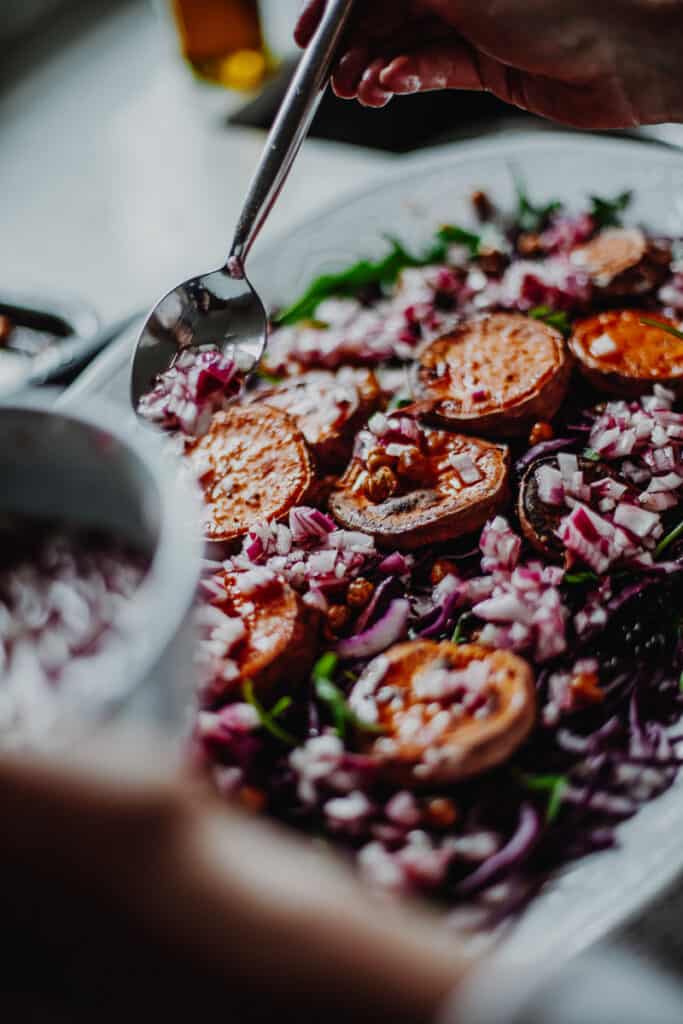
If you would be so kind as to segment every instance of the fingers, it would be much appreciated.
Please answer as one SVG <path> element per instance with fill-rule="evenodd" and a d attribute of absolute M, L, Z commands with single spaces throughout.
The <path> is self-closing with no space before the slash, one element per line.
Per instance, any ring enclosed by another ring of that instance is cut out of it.
<path fill-rule="evenodd" d="M 403 25 L 393 34 L 380 43 L 354 45 L 342 57 L 333 76 L 332 83 L 336 95 L 343 99 L 359 99 L 364 105 L 374 107 L 383 106 L 389 101 L 391 93 L 379 80 L 379 74 L 397 55 L 430 46 L 447 38 L 453 38 L 452 30 L 430 17 Z"/>
<path fill-rule="evenodd" d="M 443 89 L 481 90 L 485 88 L 474 53 L 466 41 L 452 35 L 447 42 L 438 42 L 410 54 L 396 57 L 382 69 L 379 75 L 378 87 L 392 94 L 401 95 Z"/>
<path fill-rule="evenodd" d="M 357 98 L 362 105 L 371 108 L 380 108 L 386 106 L 392 97 L 392 92 L 384 89 L 380 83 L 380 76 L 385 64 L 384 59 L 378 58 L 372 62 L 363 74 L 358 87 Z"/>
<path fill-rule="evenodd" d="M 305 48 L 309 43 L 315 32 L 322 16 L 325 6 L 326 0 L 309 0 L 299 18 L 294 31 L 294 37 L 296 42 L 301 48 Z"/>
<path fill-rule="evenodd" d="M 342 56 L 332 78 L 332 84 L 335 94 L 341 99 L 352 99 L 356 98 L 361 80 L 371 61 L 370 51 L 364 46 L 359 46 L 350 50 Z"/>

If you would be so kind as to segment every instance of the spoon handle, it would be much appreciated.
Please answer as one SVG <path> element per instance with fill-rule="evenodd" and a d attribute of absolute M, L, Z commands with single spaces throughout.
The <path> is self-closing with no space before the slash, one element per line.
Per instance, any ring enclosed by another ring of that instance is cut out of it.
<path fill-rule="evenodd" d="M 302 57 L 272 127 L 240 216 L 227 265 L 233 276 L 243 276 L 243 266 L 251 247 L 284 185 L 296 157 L 308 131 L 330 77 L 341 37 L 351 13 L 354 0 L 328 0 L 323 16 L 314 37 Z"/>

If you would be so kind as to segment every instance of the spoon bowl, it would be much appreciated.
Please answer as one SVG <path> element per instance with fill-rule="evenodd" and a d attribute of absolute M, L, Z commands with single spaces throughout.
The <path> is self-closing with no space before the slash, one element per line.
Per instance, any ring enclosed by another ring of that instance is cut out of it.
<path fill-rule="evenodd" d="M 209 346 L 219 350 L 234 362 L 240 372 L 246 376 L 258 365 L 266 346 L 268 327 L 267 315 L 263 304 L 246 277 L 236 278 L 226 267 L 186 281 L 164 296 L 151 312 L 142 329 L 134 356 L 131 378 L 131 401 L 135 410 L 157 375 L 167 370 L 181 351 Z"/>
<path fill-rule="evenodd" d="M 310 126 L 331 74 L 342 37 L 352 11 L 354 0 L 328 0 L 317 30 L 298 66 L 269 135 L 238 221 L 229 257 L 225 267 L 185 282 L 167 294 L 155 307 L 142 330 L 134 357 L 131 382 L 131 401 L 136 412 L 141 398 L 152 388 L 156 377 L 168 369 L 181 351 L 210 346 L 232 359 L 244 377 L 256 368 L 267 343 L 268 321 L 263 304 L 245 276 L 244 267 L 250 249 L 279 195 Z"/>

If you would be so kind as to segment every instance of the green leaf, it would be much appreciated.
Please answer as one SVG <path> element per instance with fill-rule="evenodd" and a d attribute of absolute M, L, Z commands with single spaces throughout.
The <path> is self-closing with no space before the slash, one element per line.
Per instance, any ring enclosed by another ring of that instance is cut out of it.
<path fill-rule="evenodd" d="M 469 639 L 466 633 L 467 622 L 476 617 L 469 611 L 463 613 L 459 618 L 452 636 L 451 642 L 458 645 L 468 643 Z"/>
<path fill-rule="evenodd" d="M 551 201 L 544 205 L 537 205 L 533 203 L 527 194 L 525 184 L 519 178 L 516 183 L 517 199 L 517 212 L 516 219 L 517 225 L 522 232 L 535 233 L 542 231 L 553 214 L 562 209 L 562 203 L 556 200 Z"/>
<path fill-rule="evenodd" d="M 528 315 L 532 318 L 543 322 L 554 328 L 567 337 L 571 334 L 571 325 L 566 311 L 555 311 L 546 306 L 539 306 L 529 311 Z"/>
<path fill-rule="evenodd" d="M 257 713 L 262 728 L 285 745 L 293 747 L 297 744 L 297 739 L 280 726 L 276 720 L 291 704 L 291 698 L 283 698 L 269 711 L 265 709 L 255 695 L 252 680 L 246 680 L 243 685 L 242 690 L 245 701 L 253 707 Z"/>
<path fill-rule="evenodd" d="M 590 571 L 582 571 L 584 572 L 566 573 L 563 579 L 563 582 L 570 585 L 583 585 L 589 583 L 594 583 L 598 582 L 598 576 L 594 573 Z"/>
<path fill-rule="evenodd" d="M 682 672 L 679 678 L 679 689 L 682 694 L 683 692 L 683 672 Z"/>
<path fill-rule="evenodd" d="M 390 248 L 387 253 L 377 261 L 361 260 L 336 273 L 322 275 L 315 279 L 301 297 L 275 317 L 275 323 L 282 326 L 295 324 L 305 319 L 313 318 L 318 305 L 325 299 L 333 295 L 354 297 L 362 287 L 373 285 L 389 285 L 395 282 L 403 269 L 444 262 L 447 257 L 449 244 L 465 244 L 473 257 L 478 254 L 480 242 L 479 236 L 455 226 L 445 225 L 438 231 L 429 247 L 421 254 L 413 254 L 397 239 L 387 236 Z"/>
<path fill-rule="evenodd" d="M 525 774 L 520 776 L 521 783 L 528 789 L 535 792 L 548 792 L 548 800 L 546 810 L 546 823 L 550 824 L 558 817 L 568 783 L 567 775 L 541 775 Z"/>
<path fill-rule="evenodd" d="M 390 412 L 402 409 L 413 404 L 413 400 L 409 398 L 395 397 L 389 403 L 387 407 L 387 412 Z"/>
<path fill-rule="evenodd" d="M 339 660 L 337 655 L 333 652 L 327 652 L 321 656 L 314 666 L 313 671 L 313 675 L 314 679 L 330 679 L 334 676 Z"/>
<path fill-rule="evenodd" d="M 683 535 L 683 521 L 673 529 L 660 541 L 655 550 L 655 558 L 659 559 L 666 549 Z"/>
<path fill-rule="evenodd" d="M 599 228 L 612 227 L 619 227 L 622 223 L 621 214 L 631 203 L 633 196 L 632 191 L 625 191 L 612 199 L 595 196 L 590 196 L 591 202 L 590 214 Z"/>
<path fill-rule="evenodd" d="M 640 317 L 640 322 L 642 325 L 654 327 L 658 328 L 663 331 L 680 340 L 683 340 L 683 331 L 676 328 L 671 325 L 662 322 L 658 320 L 645 317 Z"/>
<path fill-rule="evenodd" d="M 340 738 L 344 740 L 349 727 L 366 732 L 380 734 L 384 732 L 382 728 L 358 718 L 349 706 L 345 694 L 332 680 L 338 664 L 338 656 L 331 651 L 322 656 L 313 668 L 313 675 L 315 691 L 319 700 L 326 704 L 331 714 L 335 729 Z"/>
<path fill-rule="evenodd" d="M 287 711 L 291 706 L 294 700 L 289 696 L 285 696 L 280 698 L 270 712 L 271 717 L 275 719 L 279 717 Z"/>
<path fill-rule="evenodd" d="M 374 284 L 389 284 L 394 282 L 405 267 L 420 265 L 421 261 L 410 254 L 399 241 L 389 237 L 390 247 L 388 253 L 378 261 L 362 260 L 337 273 L 321 275 L 313 281 L 301 297 L 276 317 L 276 323 L 280 325 L 289 325 L 297 323 L 304 319 L 313 317 L 318 306 L 324 299 L 332 295 L 353 296 L 363 287 Z"/>
<path fill-rule="evenodd" d="M 601 457 L 599 453 L 594 450 L 590 448 L 585 448 L 581 454 L 584 459 L 595 462 L 600 461 Z"/>
<path fill-rule="evenodd" d="M 437 239 L 442 242 L 448 245 L 457 244 L 465 246 L 469 251 L 471 257 L 476 258 L 479 254 L 481 243 L 481 239 L 479 235 L 457 226 L 449 225 L 445 225 L 437 232 Z"/>

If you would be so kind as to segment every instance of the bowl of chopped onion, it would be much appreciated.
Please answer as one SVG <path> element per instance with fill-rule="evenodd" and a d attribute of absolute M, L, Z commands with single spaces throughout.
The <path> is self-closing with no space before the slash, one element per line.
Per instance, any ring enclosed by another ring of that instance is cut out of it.
<path fill-rule="evenodd" d="M 32 747 L 64 742 L 124 713 L 143 714 L 167 727 L 178 728 L 192 691 L 191 612 L 201 567 L 201 538 L 198 530 L 196 496 L 173 458 L 147 430 L 98 403 L 78 402 L 78 409 L 55 408 L 52 396 L 32 394 L 0 407 L 0 677 L 0 747 Z"/>

